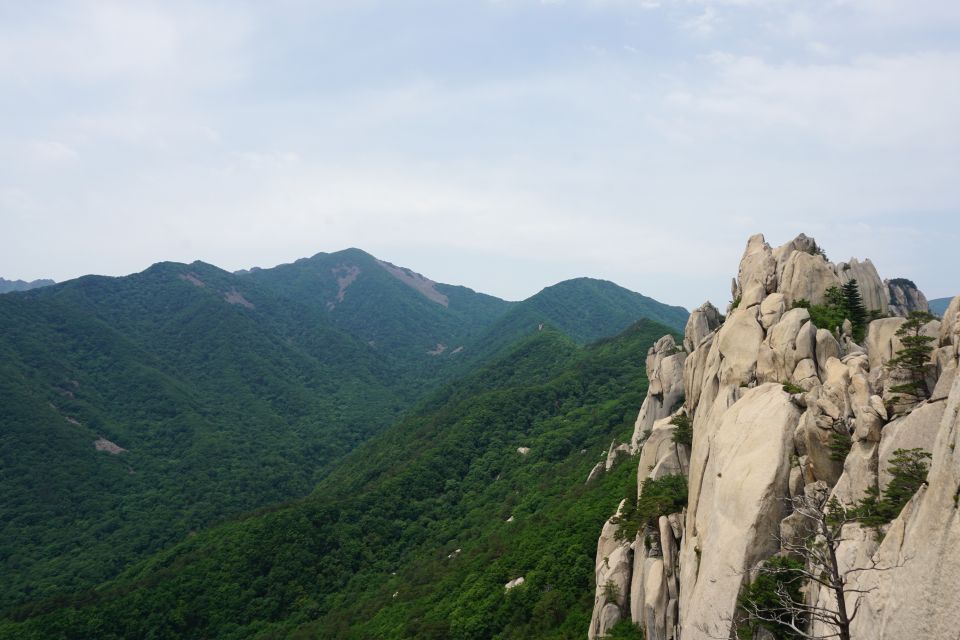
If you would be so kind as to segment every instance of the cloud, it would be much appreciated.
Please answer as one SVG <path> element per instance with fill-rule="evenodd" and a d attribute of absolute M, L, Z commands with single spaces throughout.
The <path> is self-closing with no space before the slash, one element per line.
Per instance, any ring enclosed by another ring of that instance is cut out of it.
<path fill-rule="evenodd" d="M 62 165 L 74 161 L 78 155 L 77 151 L 62 142 L 45 140 L 35 140 L 29 142 L 25 145 L 27 157 L 35 164 L 46 166 Z"/>
<path fill-rule="evenodd" d="M 176 86 L 195 88 L 210 84 L 218 85 L 237 77 L 242 59 L 239 48 L 252 29 L 251 17 L 236 4 L 227 10 L 175 2 L 108 2 L 53 3 L 37 9 L 39 16 L 28 14 L 21 20 L 8 20 L 0 29 L 0 82 L 70 82 L 84 84 L 122 81 L 143 89 L 162 82 L 164 92 Z"/>
<path fill-rule="evenodd" d="M 707 297 L 722 305 L 745 237 L 759 230 L 779 244 L 802 230 L 816 235 L 830 252 L 856 253 L 869 246 L 880 268 L 899 260 L 896 275 L 941 277 L 942 268 L 902 256 L 944 253 L 957 228 L 955 167 L 960 165 L 958 54 L 948 5 L 880 2 L 717 0 L 567 0 L 545 8 L 536 0 L 506 0 L 498 5 L 427 0 L 414 12 L 377 0 L 278 3 L 268 11 L 255 3 L 192 4 L 172 2 L 28 4 L 0 26 L 0 61 L 0 90 L 16 99 L 0 132 L 13 142 L 0 152 L 0 200 L 4 222 L 16 220 L 0 243 L 0 275 L 24 270 L 60 279 L 90 271 L 125 274 L 160 259 L 204 259 L 231 268 L 270 264 L 354 244 L 435 277 L 518 298 L 560 278 L 586 274 L 609 278 L 668 301 L 697 305 Z"/>
<path fill-rule="evenodd" d="M 698 35 L 703 36 L 712 34 L 716 29 L 720 21 L 719 13 L 711 6 L 706 6 L 699 14 L 683 23 L 684 28 Z"/>
<path fill-rule="evenodd" d="M 955 115 L 960 109 L 960 85 L 950 81 L 960 69 L 960 53 L 927 52 L 892 56 L 862 56 L 848 63 L 771 63 L 761 58 L 716 51 L 705 57 L 709 79 L 706 84 L 670 95 L 669 106 L 677 111 L 677 124 L 695 123 L 700 116 L 723 117 L 759 135 L 771 129 L 815 137 L 822 142 L 840 146 L 889 147 L 900 145 L 926 147 L 954 147 L 960 143 L 960 124 Z"/>

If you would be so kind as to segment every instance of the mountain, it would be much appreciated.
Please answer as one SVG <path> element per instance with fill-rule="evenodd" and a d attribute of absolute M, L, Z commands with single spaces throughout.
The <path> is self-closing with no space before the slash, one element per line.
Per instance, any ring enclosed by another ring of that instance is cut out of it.
<path fill-rule="evenodd" d="M 0 629 L 0 637 L 200 638 L 293 637 L 368 638 L 480 638 L 581 637 L 591 608 L 593 525 L 615 504 L 634 473 L 624 464 L 588 484 L 583 481 L 598 459 L 606 457 L 609 439 L 627 437 L 646 386 L 642 367 L 653 339 L 669 329 L 645 319 L 617 337 L 582 348 L 556 330 L 538 331 L 439 393 L 445 400 L 415 412 L 348 455 L 308 498 L 204 531 L 130 569 L 118 580 L 75 598 L 50 601 L 15 611 Z M 524 584 L 508 590 L 504 585 L 522 576 Z"/>
<path fill-rule="evenodd" d="M 372 346 L 375 350 L 421 361 L 450 359 L 513 305 L 495 297 L 477 293 L 467 288 L 437 283 L 411 270 L 382 261 L 358 249 L 349 249 L 334 253 L 323 253 L 286 265 L 250 271 L 243 277 L 271 289 L 276 294 L 299 303 L 318 316 L 327 317 L 333 324 Z"/>
<path fill-rule="evenodd" d="M 390 423 L 418 398 L 407 385 L 396 384 L 397 372 L 366 344 L 266 289 L 209 265 L 163 263 L 128 278 L 89 277 L 0 299 L 0 423 L 3 432 L 0 520 L 5 578 L 0 599 L 4 605 L 101 581 L 113 575 L 135 559 L 190 535 L 198 528 L 240 512 L 308 493 L 327 465 Z"/>
<path fill-rule="evenodd" d="M 458 358 L 479 361 L 537 329 L 541 323 L 550 324 L 580 344 L 617 334 L 642 317 L 682 330 L 689 312 L 681 307 L 670 306 L 606 281 L 582 277 L 558 283 L 521 302 L 508 302 L 464 288 L 435 282 L 411 270 L 394 266 L 355 248 L 333 253 L 320 253 L 288 265 L 242 272 L 249 278 L 267 286 L 280 295 L 310 307 L 316 314 L 326 313 L 335 325 L 379 348 L 401 353 L 406 358 L 443 362 Z M 410 296 L 411 290 L 421 295 Z"/>
<path fill-rule="evenodd" d="M 933 299 L 928 302 L 930 311 L 935 314 L 942 317 L 945 314 L 949 304 L 953 298 L 940 298 L 938 299 Z"/>
<path fill-rule="evenodd" d="M 463 288 L 437 283 L 354 250 L 316 256 L 279 267 L 234 274 L 205 263 L 159 263 L 138 274 L 120 278 L 92 276 L 0 298 L 0 537 L 0 564 L 5 579 L 0 586 L 0 608 L 53 597 L 111 579 L 134 562 L 239 514 L 307 495 L 355 447 L 391 425 L 449 381 L 468 374 L 495 355 L 489 332 L 513 310 L 525 308 L 525 303 L 510 303 Z M 581 340 L 599 334 L 581 330 L 593 320 L 584 310 L 626 305 L 639 295 L 618 288 L 611 298 L 586 286 L 570 289 L 581 323 L 571 322 L 561 299 L 535 316 L 538 322 L 570 328 Z M 514 339 L 539 333 L 531 324 L 514 326 Z"/>
<path fill-rule="evenodd" d="M 28 282 L 21 280 L 6 280 L 0 276 L 0 294 L 16 291 L 24 291 L 36 288 L 48 286 L 55 284 L 55 281 L 48 279 L 40 279 Z"/>
<path fill-rule="evenodd" d="M 524 301 L 514 305 L 495 322 L 478 340 L 473 350 L 480 356 L 489 355 L 544 326 L 552 326 L 580 344 L 584 344 L 621 332 L 639 318 L 646 318 L 677 330 L 682 330 L 689 314 L 683 307 L 669 306 L 608 281 L 586 278 L 576 278 L 546 288 Z"/>

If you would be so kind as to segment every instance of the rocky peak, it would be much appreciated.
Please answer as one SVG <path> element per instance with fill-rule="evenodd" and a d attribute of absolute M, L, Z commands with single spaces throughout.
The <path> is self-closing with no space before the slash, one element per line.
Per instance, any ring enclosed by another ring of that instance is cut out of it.
<path fill-rule="evenodd" d="M 891 388 L 903 381 L 886 364 L 903 347 L 897 332 L 906 319 L 886 317 L 871 321 L 862 345 L 853 341 L 849 325 L 841 335 L 815 325 L 808 309 L 794 306 L 800 299 L 822 304 L 827 289 L 856 279 L 867 309 L 902 311 L 905 298 L 915 305 L 923 294 L 898 284 L 896 295 L 869 259 L 831 264 L 812 238 L 802 235 L 774 249 L 758 234 L 749 239 L 731 288 L 734 298 L 725 321 L 709 302 L 691 313 L 681 350 L 668 335 L 651 347 L 647 357 L 648 392 L 639 412 L 630 449 L 639 453 L 638 492 L 644 479 L 684 473 L 688 477 L 689 497 L 683 513 L 664 514 L 659 524 L 627 541 L 612 536 L 617 516 L 608 521 L 598 547 L 596 606 L 589 637 L 602 637 L 615 622 L 628 614 L 649 640 L 729 638 L 739 592 L 762 561 L 781 552 L 782 541 L 801 532 L 790 500 L 812 494 L 832 495 L 848 506 L 889 482 L 888 468 L 897 449 L 920 448 L 933 454 L 929 484 L 889 527 L 890 533 L 878 547 L 869 531 L 853 530 L 838 551 L 850 569 L 861 559 L 884 553 L 896 571 L 871 575 L 857 638 L 902 638 L 911 627 L 926 637 L 944 637 L 940 631 L 960 627 L 960 611 L 951 600 L 960 589 L 960 522 L 955 515 L 955 497 L 960 494 L 956 447 L 960 423 L 960 296 L 953 300 L 943 318 L 924 325 L 921 333 L 935 338 L 929 367 L 933 396 L 902 411 Z M 692 419 L 692 445 L 674 442 L 672 418 L 681 412 Z M 601 580 L 615 579 L 619 594 L 630 593 L 624 603 L 604 598 Z M 906 584 L 924 599 L 912 598 L 913 612 L 888 605 L 902 597 Z M 913 545 L 916 562 L 900 562 L 896 545 Z M 949 556 L 950 571 L 942 571 L 929 547 Z M 838 454 L 837 442 L 849 442 L 849 452 Z M 814 601 L 830 597 L 813 589 Z"/>
<path fill-rule="evenodd" d="M 927 299 L 911 280 L 903 278 L 893 278 L 884 281 L 890 303 L 889 311 L 893 315 L 907 317 L 911 311 L 930 311 Z"/>
<path fill-rule="evenodd" d="M 782 293 L 786 304 L 790 305 L 802 299 L 814 304 L 823 304 L 826 290 L 856 278 L 865 307 L 886 314 L 889 302 L 887 287 L 881 280 L 873 263 L 868 259 L 861 261 L 855 258 L 836 264 L 830 263 L 814 239 L 802 234 L 780 247 L 772 248 L 765 240 L 763 234 L 756 234 L 749 239 L 738 270 L 738 277 L 733 281 L 732 293 L 735 303 L 749 307 L 760 303 L 769 293 Z"/>

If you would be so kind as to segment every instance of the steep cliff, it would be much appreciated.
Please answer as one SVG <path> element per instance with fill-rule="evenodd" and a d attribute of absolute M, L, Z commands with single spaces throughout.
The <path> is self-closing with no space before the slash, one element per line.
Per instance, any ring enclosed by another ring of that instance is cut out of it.
<path fill-rule="evenodd" d="M 627 614 L 649 640 L 729 638 L 737 635 L 738 599 L 767 559 L 794 551 L 789 542 L 805 535 L 799 501 L 819 494 L 818 510 L 837 509 L 854 515 L 865 496 L 880 494 L 892 483 L 891 466 L 900 450 L 918 449 L 932 454 L 928 481 L 889 524 L 872 523 L 875 531 L 851 517 L 837 549 L 838 563 L 850 586 L 843 603 L 853 612 L 852 638 L 953 637 L 960 626 L 960 612 L 954 602 L 960 587 L 960 509 L 960 451 L 960 377 L 956 376 L 960 343 L 960 297 L 954 299 L 941 321 L 931 320 L 914 331 L 932 353 L 922 369 L 930 397 L 904 397 L 902 384 L 911 380 L 909 373 L 888 365 L 909 341 L 902 330 L 911 311 L 927 311 L 926 299 L 909 280 L 882 280 L 870 259 L 831 264 L 813 239 L 803 235 L 775 249 L 760 234 L 750 237 L 731 288 L 733 300 L 724 319 L 709 302 L 691 314 L 681 347 L 665 338 L 652 347 L 646 363 L 651 385 L 637 419 L 630 450 L 639 455 L 638 488 L 642 500 L 645 479 L 686 474 L 689 490 L 686 508 L 645 522 L 631 540 L 618 540 L 612 530 L 631 519 L 624 506 L 606 523 L 598 551 L 596 607 L 588 638 L 602 637 Z M 833 592 L 809 583 L 803 592 L 809 606 L 835 607 Z M 837 302 L 843 286 L 854 279 L 866 318 L 856 319 L 856 303 Z M 678 416 L 692 418 L 692 442 L 677 445 L 673 433 Z M 826 636 L 838 630 L 830 623 L 811 621 L 807 627 Z M 613 591 L 604 581 L 615 578 L 619 599 L 606 598 Z M 813 560 L 800 557 L 814 573 Z"/>
<path fill-rule="evenodd" d="M 885 280 L 890 306 L 890 311 L 892 315 L 906 316 L 912 311 L 930 311 L 927 299 L 911 280 L 899 278 Z"/>

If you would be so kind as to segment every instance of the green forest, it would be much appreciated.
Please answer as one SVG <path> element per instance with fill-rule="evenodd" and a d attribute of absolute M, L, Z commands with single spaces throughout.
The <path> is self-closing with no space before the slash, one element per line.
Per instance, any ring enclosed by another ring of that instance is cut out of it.
<path fill-rule="evenodd" d="M 612 438 L 627 439 L 645 389 L 643 365 L 648 346 L 667 329 L 644 320 L 620 336 L 582 348 L 557 331 L 546 330 L 533 335 L 484 368 L 438 392 L 432 402 L 347 456 L 308 498 L 204 531 L 140 564 L 105 586 L 79 595 L 40 602 L 12 611 L 0 637 L 115 638 L 291 637 L 474 638 L 579 637 L 590 618 L 595 533 L 634 479 L 631 465 L 623 463 L 591 486 L 583 481 Z M 524 585 L 506 592 L 505 582 L 524 576 Z"/>
<path fill-rule="evenodd" d="M 314 522 L 336 512 L 338 528 L 308 532 L 319 546 L 302 549 L 325 578 L 317 589 L 274 576 L 284 595 L 264 610 L 256 604 L 260 581 L 239 573 L 231 580 L 246 585 L 232 606 L 249 610 L 245 618 L 228 606 L 223 614 L 239 635 L 250 635 L 263 625 L 291 630 L 313 621 L 326 629 L 354 625 L 372 609 L 367 582 L 388 562 L 392 568 L 383 585 L 397 585 L 402 567 L 462 568 L 489 561 L 497 546 L 494 525 L 502 525 L 501 537 L 534 527 L 519 510 L 513 522 L 471 520 L 493 509 L 507 509 L 520 500 L 555 500 L 550 521 L 602 522 L 609 507 L 601 499 L 584 501 L 584 513 L 561 509 L 584 493 L 617 492 L 606 478 L 595 486 L 580 486 L 601 451 L 633 418 L 643 392 L 645 348 L 670 328 L 647 322 L 612 342 L 580 346 L 617 332 L 649 313 L 669 318 L 671 329 L 682 325 L 685 313 L 606 282 L 581 278 L 551 287 L 523 302 L 511 303 L 460 288 L 435 283 L 448 305 L 430 300 L 380 267 L 370 255 L 351 249 L 265 270 L 233 274 L 203 263 L 162 263 L 126 278 L 88 277 L 28 292 L 0 295 L 0 567 L 0 613 L 9 621 L 31 618 L 74 602 L 98 603 L 78 610 L 92 617 L 121 591 L 140 595 L 146 580 L 186 597 L 164 578 L 192 548 L 228 572 L 255 558 L 244 553 L 228 561 L 211 552 L 233 536 L 294 535 L 297 527 L 269 524 L 279 517 Z M 459 532 L 457 560 L 435 565 L 434 556 L 453 543 L 451 531 Z M 339 300 L 337 275 L 346 264 L 360 273 Z M 405 588 L 390 604 L 434 609 Z M 376 623 L 401 638 L 397 621 L 378 609 Z M 197 584 L 187 600 L 203 603 L 210 583 Z M 161 627 L 176 638 L 175 606 Z M 541 496 L 518 487 L 544 482 Z M 387 484 L 385 478 L 403 473 L 407 484 Z M 502 442 L 519 437 L 528 440 L 501 451 Z M 589 547 L 593 524 L 578 530 Z M 131 615 L 142 622 L 162 614 L 157 612 Z M 75 626 L 99 637 L 88 620 Z M 293 572 L 292 558 L 275 570 Z M 529 457 L 516 454 L 517 446 L 531 447 Z M 534 571 L 526 589 L 538 589 Z M 451 347 L 437 355 L 438 342 Z"/>

